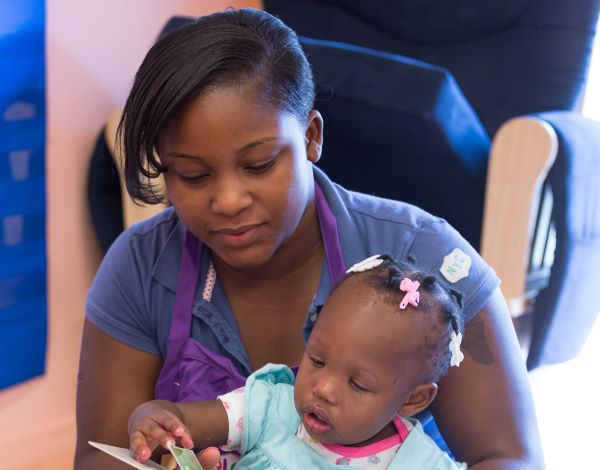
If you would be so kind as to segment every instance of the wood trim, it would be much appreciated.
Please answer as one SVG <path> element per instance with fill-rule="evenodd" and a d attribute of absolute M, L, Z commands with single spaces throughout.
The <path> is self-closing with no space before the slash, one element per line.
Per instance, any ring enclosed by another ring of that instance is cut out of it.
<path fill-rule="evenodd" d="M 517 316 L 522 313 L 526 278 L 535 213 L 535 199 L 544 180 L 556 157 L 558 146 L 558 140 L 554 129 L 547 123 L 539 119 L 530 117 L 519 117 L 507 121 L 498 131 L 493 140 L 488 166 L 481 247 L 481 253 L 486 262 L 492 266 L 502 281 L 502 290 L 511 310 L 511 316 Z"/>

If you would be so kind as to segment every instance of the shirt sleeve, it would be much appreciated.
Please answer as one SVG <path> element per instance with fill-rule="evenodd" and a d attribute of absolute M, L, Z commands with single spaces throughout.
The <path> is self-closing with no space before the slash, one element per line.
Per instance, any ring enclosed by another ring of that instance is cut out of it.
<path fill-rule="evenodd" d="M 156 326 L 152 324 L 150 309 L 148 305 L 149 279 L 152 270 L 149 264 L 152 257 L 136 256 L 133 231 L 129 229 L 121 234 L 113 244 L 105 256 L 97 272 L 87 297 L 86 310 L 86 316 L 96 326 L 114 338 L 130 346 L 155 355 L 161 355 L 156 335 Z"/>
<path fill-rule="evenodd" d="M 227 443 L 220 448 L 225 451 L 239 451 L 241 447 L 244 425 L 243 418 L 244 412 L 245 392 L 245 388 L 241 387 L 231 392 L 217 397 L 222 403 L 226 411 L 228 418 L 228 436 Z"/>
<path fill-rule="evenodd" d="M 436 271 L 454 289 L 461 293 L 463 297 L 463 311 L 465 324 L 474 318 L 485 306 L 500 283 L 499 279 L 492 268 L 488 266 L 476 251 L 452 226 L 442 219 L 438 219 L 421 228 L 416 234 L 408 254 L 414 258 L 419 266 L 423 266 Z"/>

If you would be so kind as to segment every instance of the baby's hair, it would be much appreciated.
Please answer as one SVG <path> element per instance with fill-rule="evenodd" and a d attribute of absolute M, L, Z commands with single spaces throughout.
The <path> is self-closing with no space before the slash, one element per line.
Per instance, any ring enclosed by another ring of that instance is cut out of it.
<path fill-rule="evenodd" d="M 314 86 L 311 68 L 294 32 L 279 19 L 261 10 L 247 8 L 236 10 L 229 10 L 201 17 L 189 25 L 181 27 L 160 38 L 146 55 L 135 77 L 118 130 L 118 139 L 122 145 L 125 162 L 125 177 L 127 189 L 133 198 L 151 204 L 160 203 L 165 194 L 159 194 L 149 180 L 166 171 L 156 155 L 161 132 L 170 121 L 181 113 L 187 104 L 203 92 L 215 87 L 246 84 L 257 85 L 257 95 L 278 110 L 290 113 L 305 123 L 314 104 Z"/>
<path fill-rule="evenodd" d="M 450 287 L 436 275 L 416 268 L 414 260 L 409 258 L 408 262 L 402 263 L 397 261 L 390 255 L 384 254 L 379 257 L 385 261 L 374 269 L 363 272 L 360 277 L 364 283 L 384 295 L 389 302 L 399 305 L 405 293 L 399 289 L 400 282 L 404 277 L 420 283 L 418 290 L 421 298 L 418 306 L 402 310 L 398 306 L 397 315 L 431 315 L 432 326 L 428 331 L 421 348 L 428 365 L 423 370 L 423 382 L 438 382 L 448 371 L 450 365 L 451 353 L 449 346 L 451 332 L 463 334 L 464 328 L 462 310 L 462 295 Z"/>

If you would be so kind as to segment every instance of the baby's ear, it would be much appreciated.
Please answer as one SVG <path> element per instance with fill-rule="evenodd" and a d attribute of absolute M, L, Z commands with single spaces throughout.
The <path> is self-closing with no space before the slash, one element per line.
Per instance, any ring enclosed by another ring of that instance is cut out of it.
<path fill-rule="evenodd" d="M 405 417 L 411 417 L 428 407 L 432 402 L 436 396 L 438 388 L 436 383 L 430 382 L 428 383 L 420 384 L 415 387 L 408 398 L 398 411 L 399 415 Z"/>

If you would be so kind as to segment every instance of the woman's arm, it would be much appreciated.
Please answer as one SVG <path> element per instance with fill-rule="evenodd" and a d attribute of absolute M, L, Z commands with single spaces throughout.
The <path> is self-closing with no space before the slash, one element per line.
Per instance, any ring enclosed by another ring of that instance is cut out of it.
<path fill-rule="evenodd" d="M 133 410 L 138 404 L 152 399 L 154 395 L 154 386 L 162 365 L 161 358 L 130 347 L 114 339 L 86 320 L 84 327 L 77 387 L 77 443 L 74 469 L 81 470 L 131 468 L 127 464 L 122 464 L 110 456 L 89 446 L 88 440 L 124 447 L 128 447 L 129 439 L 127 428 L 128 418 Z"/>
<path fill-rule="evenodd" d="M 513 469 L 544 469 L 543 457 L 533 402 L 523 358 L 506 304 L 498 288 L 486 306 L 466 327 L 462 348 L 465 354 L 465 359 L 458 368 L 453 367 L 440 384 L 439 392 L 433 406 L 433 413 L 442 434 L 458 460 L 465 461 L 472 470 Z"/>

